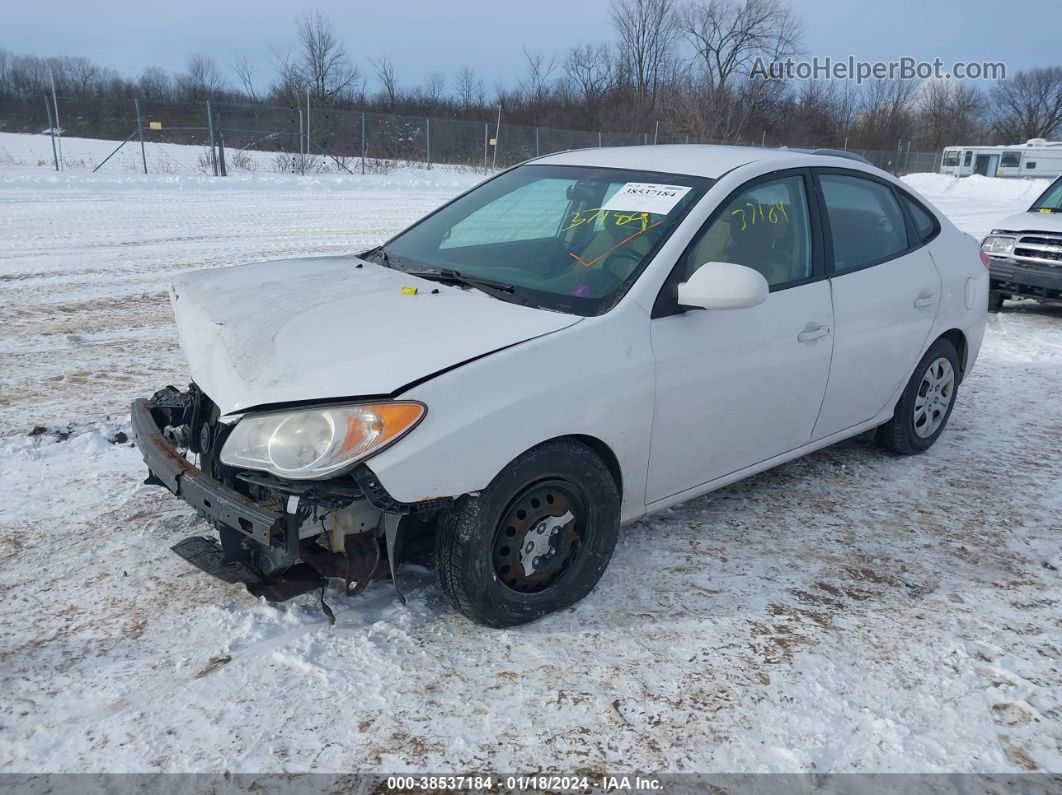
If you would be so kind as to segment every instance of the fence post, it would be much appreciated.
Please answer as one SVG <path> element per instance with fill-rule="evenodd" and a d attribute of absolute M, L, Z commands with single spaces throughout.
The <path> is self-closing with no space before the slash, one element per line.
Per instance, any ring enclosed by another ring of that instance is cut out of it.
<path fill-rule="evenodd" d="M 484 171 L 486 172 L 488 168 L 489 150 L 489 123 L 485 122 L 484 124 L 483 155 L 483 161 Z"/>
<path fill-rule="evenodd" d="M 540 148 L 539 127 L 535 126 L 535 153 L 536 157 L 540 157 Z"/>
<path fill-rule="evenodd" d="M 647 137 L 647 133 L 643 133 L 643 145 L 647 145 L 648 142 Z"/>
<path fill-rule="evenodd" d="M 53 159 L 56 172 L 60 170 L 56 146 L 55 133 L 55 123 L 53 118 L 52 109 L 47 96 L 45 96 L 45 103 L 53 152 Z"/>
<path fill-rule="evenodd" d="M 361 172 L 363 176 L 366 172 L 366 117 L 365 112 L 361 112 Z"/>
<path fill-rule="evenodd" d="M 430 118 L 426 118 L 426 155 L 427 169 L 431 170 L 431 143 L 430 122 Z"/>
<path fill-rule="evenodd" d="M 598 142 L 598 147 L 601 148 L 602 146 L 602 134 L 599 130 L 597 134 Z"/>
<path fill-rule="evenodd" d="M 206 105 L 210 153 L 211 158 L 212 172 L 213 176 L 218 176 L 218 167 L 216 155 L 212 108 L 209 100 L 207 100 Z"/>
<path fill-rule="evenodd" d="M 216 127 L 219 175 L 223 177 L 227 177 L 227 171 L 225 163 L 223 137 L 220 114 L 218 114 Z"/>
<path fill-rule="evenodd" d="M 134 97 L 134 106 L 136 114 L 138 132 L 140 141 L 142 157 L 143 172 L 146 176 L 147 172 L 145 147 L 143 125 L 138 98 Z"/>

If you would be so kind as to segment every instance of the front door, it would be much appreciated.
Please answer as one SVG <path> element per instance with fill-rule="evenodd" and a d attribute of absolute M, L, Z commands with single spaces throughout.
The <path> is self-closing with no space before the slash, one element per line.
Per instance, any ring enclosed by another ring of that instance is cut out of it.
<path fill-rule="evenodd" d="M 651 336 L 656 362 L 656 393 L 646 503 L 661 500 L 801 446 L 809 441 L 822 401 L 829 370 L 833 323 L 828 282 L 813 273 L 812 230 L 808 209 L 806 175 L 784 172 L 751 182 L 728 198 L 696 237 L 677 266 L 680 282 L 709 261 L 733 262 L 755 268 L 765 275 L 772 290 L 765 303 L 751 308 L 727 310 L 691 310 L 652 319 Z"/>

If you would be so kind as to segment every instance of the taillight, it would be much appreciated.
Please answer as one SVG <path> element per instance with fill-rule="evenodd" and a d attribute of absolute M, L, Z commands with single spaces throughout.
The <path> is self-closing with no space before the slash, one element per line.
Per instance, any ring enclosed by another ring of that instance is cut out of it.
<path fill-rule="evenodd" d="M 989 255 L 985 253 L 986 252 L 982 250 L 979 252 L 981 261 L 983 265 L 986 269 L 990 269 L 990 259 Z"/>

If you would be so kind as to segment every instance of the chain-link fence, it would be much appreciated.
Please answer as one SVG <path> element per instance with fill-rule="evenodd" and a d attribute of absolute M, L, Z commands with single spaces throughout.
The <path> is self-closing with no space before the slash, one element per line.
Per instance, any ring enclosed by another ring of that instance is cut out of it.
<path fill-rule="evenodd" d="M 447 164 L 483 169 L 506 167 L 538 155 L 579 148 L 678 143 L 705 143 L 756 146 L 760 143 L 708 140 L 660 129 L 656 124 L 652 133 L 569 130 L 502 123 L 341 110 L 212 102 L 180 103 L 130 99 L 59 98 L 53 107 L 50 96 L 36 100 L 0 100 L 0 132 L 48 134 L 54 129 L 59 135 L 54 161 L 59 165 L 97 169 L 122 167 L 150 172 L 188 171 L 221 174 L 241 170 L 368 172 L 385 170 L 397 164 Z M 898 174 L 938 170 L 941 152 L 910 151 L 910 143 L 899 142 L 893 151 L 849 150 L 885 170 Z M 103 142 L 127 142 L 117 157 Z M 196 146 L 194 158 L 167 145 Z"/>

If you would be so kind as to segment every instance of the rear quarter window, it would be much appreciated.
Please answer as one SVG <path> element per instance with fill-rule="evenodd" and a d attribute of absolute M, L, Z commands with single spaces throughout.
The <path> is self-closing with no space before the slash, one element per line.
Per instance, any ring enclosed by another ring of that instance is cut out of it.
<path fill-rule="evenodd" d="M 900 191 L 901 200 L 904 205 L 914 224 L 918 240 L 922 243 L 928 242 L 939 230 L 939 223 L 931 213 L 912 197 Z"/>

